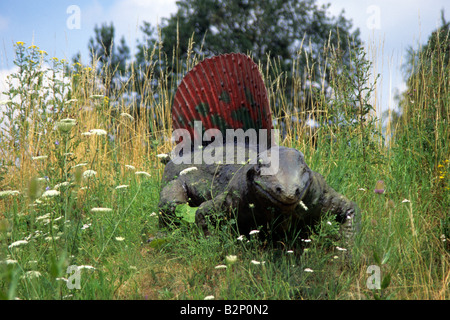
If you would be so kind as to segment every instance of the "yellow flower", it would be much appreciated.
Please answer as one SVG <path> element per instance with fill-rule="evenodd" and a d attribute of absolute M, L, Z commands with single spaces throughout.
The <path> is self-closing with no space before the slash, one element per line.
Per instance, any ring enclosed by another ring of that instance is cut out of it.
<path fill-rule="evenodd" d="M 16 45 L 21 46 L 25 45 L 24 44 L 24 42 L 20 41 L 16 42 Z"/>
<path fill-rule="evenodd" d="M 27 48 L 29 49 L 34 49 L 38 47 L 36 45 L 32 45 Z"/>
<path fill-rule="evenodd" d="M 47 52 L 43 50 L 41 50 L 38 52 L 42 55 L 45 55 L 43 54 L 47 55 Z"/>
<path fill-rule="evenodd" d="M 444 179 L 444 177 L 446 176 L 443 175 L 439 176 L 439 179 Z"/>
<path fill-rule="evenodd" d="M 59 60 L 57 57 L 53 57 L 52 60 L 56 61 L 60 61 Z"/>

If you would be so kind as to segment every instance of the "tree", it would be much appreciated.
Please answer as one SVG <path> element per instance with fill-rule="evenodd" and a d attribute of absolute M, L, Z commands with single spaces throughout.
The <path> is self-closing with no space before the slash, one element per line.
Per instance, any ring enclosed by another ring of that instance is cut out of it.
<path fill-rule="evenodd" d="M 419 110 L 423 113 L 422 121 L 429 122 L 433 128 L 437 111 L 443 118 L 449 120 L 449 97 L 448 93 L 450 81 L 450 22 L 446 21 L 444 12 L 442 9 L 441 16 L 442 25 L 432 32 L 426 43 L 417 50 L 410 47 L 407 50 L 405 62 L 402 66 L 403 73 L 406 78 L 407 90 L 401 94 L 397 95 L 396 99 L 399 104 L 399 111 L 397 117 L 398 123 L 407 124 Z M 433 103 L 429 105 L 430 99 L 428 98 L 433 98 Z"/>
<path fill-rule="evenodd" d="M 114 44 L 115 33 L 115 29 L 112 22 L 109 26 L 107 24 L 103 24 L 100 28 L 96 25 L 94 29 L 95 36 L 89 40 L 88 48 L 91 56 L 91 61 L 92 65 L 96 65 L 100 72 L 103 82 L 106 87 L 106 95 L 109 96 L 120 86 L 120 77 L 126 75 L 126 63 L 130 58 L 130 50 L 125 41 L 125 37 L 121 37 L 119 45 Z"/>
<path fill-rule="evenodd" d="M 408 133 L 416 138 L 407 142 L 408 148 L 412 148 L 413 141 L 417 143 L 416 147 L 420 154 L 428 157 L 428 163 L 434 163 L 436 167 L 440 160 L 448 156 L 448 139 L 450 135 L 449 127 L 450 117 L 450 22 L 446 21 L 443 10 L 442 12 L 442 25 L 431 33 L 426 43 L 417 50 L 409 48 L 405 65 L 403 67 L 406 77 L 407 90 L 398 97 L 400 111 L 396 133 L 398 137 L 408 137 Z"/>
<path fill-rule="evenodd" d="M 162 41 L 162 49 L 168 61 L 174 61 L 174 47 L 178 49 L 179 56 L 175 57 L 179 61 L 185 61 L 189 46 L 189 40 L 193 38 L 193 53 L 203 53 L 206 57 L 229 52 L 241 52 L 251 54 L 255 60 L 267 64 L 269 55 L 281 62 L 279 72 L 290 73 L 292 69 L 291 63 L 296 58 L 300 60 L 300 70 L 306 67 L 308 58 L 311 65 L 316 63 L 325 61 L 324 48 L 339 48 L 342 53 L 342 60 L 344 64 L 350 63 L 349 53 L 349 46 L 360 45 L 359 30 L 351 31 L 352 23 L 344 17 L 344 11 L 337 17 L 329 17 L 327 13 L 328 5 L 318 7 L 314 0 L 264 0 L 182 0 L 177 2 L 178 11 L 169 18 L 163 19 L 159 33 L 147 22 L 141 28 L 144 34 L 144 41 L 139 44 L 137 64 L 145 66 L 148 57 L 148 49 Z M 322 76 L 316 67 L 312 81 L 322 83 L 318 79 Z M 297 58 L 297 51 L 303 46 L 304 50 L 302 55 Z M 325 75 L 326 81 L 329 75 Z"/>

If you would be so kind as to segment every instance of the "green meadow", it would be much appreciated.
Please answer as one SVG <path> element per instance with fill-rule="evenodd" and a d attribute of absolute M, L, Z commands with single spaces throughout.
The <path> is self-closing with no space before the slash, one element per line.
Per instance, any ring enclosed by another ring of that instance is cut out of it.
<path fill-rule="evenodd" d="M 357 203 L 361 209 L 362 228 L 352 247 L 345 247 L 334 237 L 339 227 L 332 217 L 325 217 L 307 239 L 290 239 L 278 244 L 263 242 L 254 234 L 241 238 L 230 223 L 218 226 L 210 237 L 205 238 L 194 224 L 186 221 L 176 228 L 161 231 L 158 224 L 158 203 L 163 166 L 158 155 L 171 152 L 171 103 L 177 84 L 183 75 L 204 58 L 192 52 L 179 68 L 178 78 L 147 70 L 145 81 L 127 80 L 113 96 L 94 65 L 86 66 L 49 56 L 41 47 L 17 42 L 14 62 L 20 70 L 9 78 L 8 100 L 2 102 L 0 155 L 0 299 L 37 299 L 74 300 L 97 299 L 238 299 L 333 299 L 449 299 L 450 263 L 450 160 L 449 111 L 450 107 L 448 51 L 417 52 L 407 91 L 400 97 L 402 113 L 381 114 L 377 98 L 379 78 L 366 50 L 357 47 L 352 50 L 350 68 L 337 72 L 340 59 L 338 48 L 329 47 L 329 60 L 322 65 L 311 64 L 309 70 L 298 70 L 298 60 L 293 61 L 290 75 L 280 72 L 276 58 L 259 67 L 268 91 L 274 119 L 282 132 L 280 144 L 303 151 L 308 166 L 324 176 L 330 186 Z M 304 74 L 324 67 L 329 68 L 331 93 L 322 91 L 305 81 Z M 296 95 L 306 84 L 313 100 L 300 100 Z M 312 118 L 323 125 L 313 128 L 297 119 Z M 132 94 L 138 85 L 142 92 L 152 92 L 141 99 L 135 99 Z M 171 64 L 163 58 L 148 65 L 150 69 L 159 63 Z M 374 193 L 378 180 L 382 182 L 383 193 Z M 303 49 L 297 54 L 302 59 Z M 351 261 L 345 258 L 351 252 Z"/>

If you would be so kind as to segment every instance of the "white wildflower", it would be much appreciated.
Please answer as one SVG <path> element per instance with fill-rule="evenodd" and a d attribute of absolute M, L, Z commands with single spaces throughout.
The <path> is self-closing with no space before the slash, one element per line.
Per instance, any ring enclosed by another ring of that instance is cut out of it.
<path fill-rule="evenodd" d="M 249 206 L 249 208 L 253 209 L 255 206 L 253 203 L 250 203 Z"/>
<path fill-rule="evenodd" d="M 205 297 L 204 300 L 213 300 L 216 298 L 212 295 L 209 295 Z"/>
<path fill-rule="evenodd" d="M 405 199 L 401 202 L 404 203 L 410 203 L 411 201 L 407 199 Z"/>
<path fill-rule="evenodd" d="M 60 191 L 56 190 L 49 190 L 45 191 L 42 195 L 43 198 L 52 198 L 60 195 Z"/>
<path fill-rule="evenodd" d="M 38 221 L 43 220 L 47 220 L 51 217 L 51 213 L 46 213 L 46 214 L 36 217 L 36 219 L 34 220 Z"/>
<path fill-rule="evenodd" d="M 68 181 L 60 183 L 56 185 L 55 185 L 54 189 L 56 190 L 62 187 L 66 187 L 70 185 L 70 182 L 66 182 Z"/>
<path fill-rule="evenodd" d="M 69 132 L 72 128 L 74 126 L 78 123 L 77 122 L 75 119 L 65 118 L 67 119 L 63 119 L 57 122 L 56 123 L 55 128 L 57 129 L 63 133 L 65 133 Z"/>
<path fill-rule="evenodd" d="M 66 100 L 65 104 L 69 104 L 73 102 L 77 102 L 79 100 L 77 99 L 71 99 L 67 101 Z"/>
<path fill-rule="evenodd" d="M 79 271 L 81 269 L 90 269 L 95 270 L 96 268 L 92 266 L 86 265 L 80 265 L 82 266 L 78 266 Z"/>
<path fill-rule="evenodd" d="M 148 173 L 144 171 L 138 171 L 134 173 L 137 175 L 141 175 L 149 177 L 150 177 L 152 176 Z"/>
<path fill-rule="evenodd" d="M 87 170 L 83 172 L 83 178 L 89 178 L 93 177 L 97 175 L 97 172 L 93 170 Z"/>
<path fill-rule="evenodd" d="M 19 246 L 25 244 L 29 243 L 28 242 L 27 240 L 19 240 L 17 241 L 16 241 L 12 243 L 7 247 L 10 248 L 11 248 Z"/>
<path fill-rule="evenodd" d="M 61 237 L 57 236 L 53 236 L 55 237 L 49 236 L 47 237 L 45 237 L 44 240 L 49 241 L 57 240 Z"/>
<path fill-rule="evenodd" d="M 115 237 L 115 240 L 118 241 L 123 241 L 126 239 L 123 237 Z"/>
<path fill-rule="evenodd" d="M 301 241 L 306 242 L 311 242 L 311 239 L 301 239 Z"/>
<path fill-rule="evenodd" d="M 8 190 L 4 191 L 0 191 L 0 199 L 8 196 L 15 196 L 20 194 L 20 192 L 16 190 Z"/>
<path fill-rule="evenodd" d="M 225 265 L 219 265 L 215 266 L 215 269 L 225 269 L 228 267 Z"/>
<path fill-rule="evenodd" d="M 236 262 L 237 260 L 237 256 L 235 255 L 227 255 L 226 257 L 226 261 L 228 264 L 232 264 Z"/>
<path fill-rule="evenodd" d="M 150 217 L 156 216 L 158 215 L 154 212 L 153 211 L 150 215 Z"/>
<path fill-rule="evenodd" d="M 89 132 L 92 134 L 98 135 L 100 136 L 107 135 L 107 132 L 105 130 L 101 129 L 91 129 Z"/>
<path fill-rule="evenodd" d="M 304 271 L 307 272 L 311 272 L 309 273 L 315 272 L 310 268 L 305 268 Z"/>
<path fill-rule="evenodd" d="M 121 113 L 120 116 L 123 117 L 127 118 L 131 120 L 134 120 L 134 117 L 127 113 Z"/>
<path fill-rule="evenodd" d="M 157 157 L 161 159 L 167 159 L 171 157 L 167 154 L 163 153 L 164 154 L 158 154 Z"/>
<path fill-rule="evenodd" d="M 22 277 L 22 279 L 28 278 L 27 279 L 39 278 L 41 275 L 42 274 L 38 271 L 29 271 L 25 273 Z"/>
<path fill-rule="evenodd" d="M 76 165 L 75 165 L 71 168 L 76 168 L 84 166 L 85 166 L 89 163 L 81 163 Z"/>
<path fill-rule="evenodd" d="M 329 221 L 327 221 L 328 226 L 329 225 L 331 225 L 333 224 Z"/>
<path fill-rule="evenodd" d="M 15 264 L 19 262 L 17 260 L 7 259 L 3 261 L 0 261 L 1 263 L 8 264 Z"/>
<path fill-rule="evenodd" d="M 129 187 L 128 185 L 118 185 L 120 186 L 116 186 L 115 189 L 125 189 Z"/>
<path fill-rule="evenodd" d="M 181 171 L 180 174 L 180 175 L 184 175 L 190 172 L 198 170 L 197 167 L 190 167 L 188 168 L 187 168 Z"/>
<path fill-rule="evenodd" d="M 257 234 L 261 231 L 257 230 L 251 230 L 249 233 L 249 235 Z"/>
<path fill-rule="evenodd" d="M 125 169 L 126 168 L 130 170 L 136 170 L 136 168 L 134 166 L 130 165 L 125 165 Z"/>
<path fill-rule="evenodd" d="M 289 254 L 293 254 L 295 252 L 292 250 L 287 250 L 288 255 Z"/>
<path fill-rule="evenodd" d="M 42 156 L 35 156 L 30 159 L 35 160 L 41 160 L 46 159 L 49 157 L 45 155 Z"/>
<path fill-rule="evenodd" d="M 98 207 L 94 207 L 96 208 L 93 208 L 89 211 L 94 212 L 111 212 L 114 210 L 110 208 Z"/>
<path fill-rule="evenodd" d="M 239 235 L 241 236 L 237 237 L 237 240 L 242 241 L 243 241 L 244 237 L 244 235 Z"/>
<path fill-rule="evenodd" d="M 265 261 L 263 261 L 251 260 L 251 263 L 255 265 L 265 264 Z"/>
<path fill-rule="evenodd" d="M 80 134 L 83 136 L 90 136 L 94 133 L 88 132 L 84 132 Z"/>
<path fill-rule="evenodd" d="M 100 99 L 104 98 L 104 95 L 96 94 L 92 95 L 89 97 L 92 99 Z"/>
<path fill-rule="evenodd" d="M 304 203 L 304 202 L 300 200 L 299 203 L 302 208 L 306 211 L 308 210 L 308 208 Z"/>
<path fill-rule="evenodd" d="M 89 223 L 90 224 L 85 224 L 80 228 L 83 230 L 87 229 L 88 228 L 92 225 Z"/>
<path fill-rule="evenodd" d="M 335 248 L 339 251 L 347 251 L 347 249 L 339 247 L 337 247 Z"/>
<path fill-rule="evenodd" d="M 358 188 L 358 191 L 366 191 L 366 189 L 364 188 Z"/>

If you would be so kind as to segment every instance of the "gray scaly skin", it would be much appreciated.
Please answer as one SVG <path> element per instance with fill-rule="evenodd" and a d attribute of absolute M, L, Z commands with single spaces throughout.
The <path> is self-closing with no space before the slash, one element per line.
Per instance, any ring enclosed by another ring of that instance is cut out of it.
<path fill-rule="evenodd" d="M 164 226 L 175 214 L 175 206 L 188 202 L 190 206 L 198 207 L 195 220 L 198 226 L 202 228 L 205 234 L 210 234 L 207 225 L 207 219 L 218 213 L 225 213 L 225 216 L 236 220 L 240 234 L 247 234 L 252 230 L 261 226 L 275 235 L 282 235 L 297 230 L 305 231 L 316 224 L 325 213 L 330 212 L 341 225 L 342 234 L 350 242 L 359 227 L 359 211 L 356 204 L 334 190 L 328 185 L 322 175 L 311 170 L 306 164 L 302 153 L 295 149 L 283 147 L 274 147 L 279 153 L 279 169 L 271 175 L 261 175 L 262 169 L 269 166 L 267 158 L 271 151 L 265 156 L 261 153 L 256 164 L 204 164 L 196 165 L 180 164 L 176 165 L 171 160 L 165 167 L 163 178 L 164 187 L 161 192 L 160 197 L 161 222 Z M 196 167 L 196 170 L 180 175 L 183 170 L 190 167 Z M 236 153 L 247 151 L 249 147 L 238 147 Z"/>

